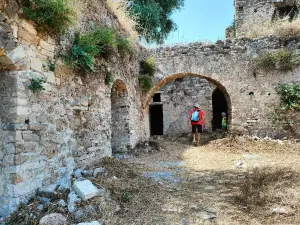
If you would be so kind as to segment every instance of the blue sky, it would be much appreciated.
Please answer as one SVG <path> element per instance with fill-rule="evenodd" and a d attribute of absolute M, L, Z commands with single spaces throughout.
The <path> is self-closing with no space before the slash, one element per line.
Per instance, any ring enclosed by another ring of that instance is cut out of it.
<path fill-rule="evenodd" d="M 225 39 L 225 28 L 231 25 L 234 17 L 234 13 L 233 0 L 185 0 L 185 4 L 184 8 L 180 11 L 176 11 L 172 17 L 174 21 L 178 26 L 178 30 L 170 35 L 168 39 L 165 42 L 165 44 L 170 45 L 178 43 L 183 43 L 197 41 L 210 41 L 214 42 L 219 39 Z"/>

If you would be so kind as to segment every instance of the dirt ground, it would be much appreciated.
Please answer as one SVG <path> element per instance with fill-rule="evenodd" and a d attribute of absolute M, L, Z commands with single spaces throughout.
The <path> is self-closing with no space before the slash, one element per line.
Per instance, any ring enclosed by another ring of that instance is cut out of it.
<path fill-rule="evenodd" d="M 158 137 L 154 140 L 160 145 L 160 151 L 150 154 L 145 154 L 122 161 L 135 171 L 143 172 L 150 171 L 156 180 L 160 188 L 153 190 L 159 199 L 154 199 L 158 208 L 157 212 L 150 214 L 147 221 L 139 222 L 139 218 L 147 217 L 147 210 L 128 223 L 122 220 L 122 224 L 148 224 L 171 225 L 188 224 L 192 225 L 211 224 L 229 225 L 240 224 L 256 224 L 300 224 L 300 163 L 300 144 L 278 141 L 268 141 L 254 140 L 243 137 L 228 137 L 212 141 L 210 136 L 203 136 L 202 146 L 196 147 L 191 146 L 189 138 L 184 136 L 177 138 Z M 174 177 L 164 177 L 156 179 L 155 173 L 171 172 Z M 148 209 L 151 209 L 151 203 Z"/>
<path fill-rule="evenodd" d="M 96 197 L 86 202 L 81 202 L 77 207 L 83 212 L 77 217 L 60 208 L 51 208 L 51 212 L 59 212 L 68 217 L 69 224 L 95 220 L 103 221 L 105 225 L 205 225 L 213 224 L 224 225 L 269 225 L 273 224 L 282 225 L 295 225 L 300 223 L 300 143 L 294 143 L 290 141 L 260 140 L 244 137 L 219 137 L 225 135 L 213 135 L 205 134 L 202 140 L 202 146 L 192 147 L 190 137 L 185 135 L 178 137 L 156 137 L 149 143 L 141 144 L 137 150 L 136 155 L 119 160 L 109 158 L 97 165 L 106 168 L 106 173 L 95 178 L 87 177 L 96 185 L 105 189 L 105 196 Z M 21 223 L 11 221 L 6 224 L 38 224 L 29 222 Z M 31 202 L 31 210 L 35 211 Z M 20 221 L 20 211 L 17 215 Z"/>

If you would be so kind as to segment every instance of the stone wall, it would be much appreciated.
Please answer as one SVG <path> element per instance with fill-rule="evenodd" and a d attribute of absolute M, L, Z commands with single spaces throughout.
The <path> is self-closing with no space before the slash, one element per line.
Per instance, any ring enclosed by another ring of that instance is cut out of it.
<path fill-rule="evenodd" d="M 16 1 L 8 1 L 8 5 L 2 8 L 0 16 L 0 39 L 3 49 L 0 55 L 2 81 L 0 85 L 0 94 L 1 98 L 0 107 L 1 111 L 0 144 L 0 217 L 15 210 L 20 202 L 26 200 L 39 188 L 51 185 L 57 185 L 63 188 L 70 185 L 70 177 L 74 168 L 79 167 L 83 168 L 94 163 L 99 163 L 101 158 L 112 155 L 112 145 L 114 141 L 111 137 L 118 137 L 123 135 L 124 121 L 120 115 L 124 116 L 123 105 L 115 104 L 112 98 L 112 86 L 106 85 L 104 80 L 107 72 L 111 73 L 115 80 L 121 80 L 128 91 L 126 95 L 126 109 L 127 117 L 126 130 L 127 138 L 121 140 L 126 147 L 126 151 L 132 148 L 141 140 L 146 139 L 148 133 L 144 128 L 144 121 L 142 115 L 140 93 L 138 87 L 138 79 L 140 60 L 145 56 L 142 48 L 136 46 L 135 54 L 131 57 L 121 58 L 117 53 L 112 55 L 107 59 L 101 58 L 97 60 L 98 72 L 90 74 L 82 75 L 75 73 L 60 60 L 56 61 L 56 71 L 50 71 L 49 64 L 55 60 L 55 54 L 56 50 L 67 45 L 66 37 L 52 38 L 44 34 L 38 33 L 34 23 L 22 19 L 18 14 L 20 7 Z M 104 0 L 89 0 L 86 4 L 76 28 L 84 31 L 97 24 L 108 25 L 120 31 L 122 30 L 117 20 L 108 9 Z M 35 94 L 28 89 L 31 79 L 42 78 L 46 81 L 44 85 L 45 90 L 40 93 Z M 121 130 L 113 130 L 114 122 L 119 122 Z M 72 27 L 68 34 L 72 36 L 74 32 Z M 113 110 L 118 115 L 112 115 Z M 112 122 L 112 116 L 117 119 Z"/>
<path fill-rule="evenodd" d="M 189 114 L 189 110 L 193 108 L 193 104 L 196 103 L 200 104 L 201 108 L 205 114 L 206 122 L 207 120 L 206 127 L 207 129 L 211 129 L 212 113 L 212 93 L 216 87 L 204 79 L 197 77 L 185 77 L 185 78 L 176 80 L 172 82 L 167 84 L 160 89 L 161 97 L 161 101 L 163 105 L 164 134 L 176 134 L 185 133 L 191 131 L 187 124 Z"/>
<path fill-rule="evenodd" d="M 244 32 L 249 32 L 250 29 L 255 33 L 256 26 L 265 26 L 270 23 L 274 18 L 274 16 L 278 16 L 278 9 L 291 6 L 296 6 L 296 0 L 270 0 L 272 1 L 266 0 L 234 0 L 235 12 L 235 21 L 236 37 L 243 37 Z"/>
<path fill-rule="evenodd" d="M 270 121 L 269 116 L 280 103 L 280 98 L 276 90 L 279 83 L 284 83 L 300 81 L 300 73 L 299 66 L 296 70 L 285 73 L 279 71 L 275 71 L 267 73 L 261 70 L 257 70 L 255 66 L 255 59 L 261 52 L 268 51 L 275 51 L 284 47 L 299 53 L 299 41 L 282 42 L 273 38 L 263 38 L 252 40 L 240 39 L 221 41 L 210 45 L 199 43 L 193 43 L 183 46 L 177 46 L 155 49 L 152 53 L 156 58 L 157 66 L 155 86 L 149 93 L 144 106 L 146 109 L 151 101 L 152 95 L 167 83 L 174 81 L 175 79 L 190 76 L 197 76 L 207 80 L 219 88 L 224 94 L 228 104 L 230 129 L 233 131 L 262 136 L 268 135 L 275 136 L 277 132 Z M 298 129 L 297 134 L 300 134 Z"/>

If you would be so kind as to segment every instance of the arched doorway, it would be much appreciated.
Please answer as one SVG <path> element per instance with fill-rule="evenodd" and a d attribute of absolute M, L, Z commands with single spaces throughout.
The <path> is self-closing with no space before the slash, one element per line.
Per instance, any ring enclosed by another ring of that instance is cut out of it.
<path fill-rule="evenodd" d="M 121 79 L 117 79 L 114 83 L 111 90 L 111 132 L 112 130 L 111 139 L 111 145 L 113 153 L 119 153 L 126 152 L 131 149 L 130 135 L 129 116 L 129 112 L 130 106 L 128 98 L 128 91 L 125 83 Z"/>
<path fill-rule="evenodd" d="M 221 107 L 220 118 L 223 111 L 227 113 L 228 123 L 230 126 L 232 120 L 231 115 L 232 106 L 230 97 L 225 87 L 217 80 L 209 76 L 199 74 L 187 73 L 180 73 L 166 76 L 155 85 L 146 96 L 143 106 L 150 118 L 153 112 L 153 106 L 162 108 L 163 114 L 163 119 L 162 119 L 164 134 L 174 134 L 180 132 L 187 132 L 191 131 L 187 127 L 188 112 L 194 103 L 199 103 L 206 115 L 206 127 L 208 131 L 213 129 L 212 125 L 213 117 L 213 108 L 212 93 L 217 94 L 221 92 L 223 101 L 222 102 L 226 104 Z M 176 88 L 163 88 L 171 83 L 175 83 Z M 150 132 L 152 135 L 151 124 L 151 119 L 150 122 Z M 168 91 L 167 96 L 164 95 Z M 171 108 L 167 107 L 171 104 Z M 161 94 L 160 98 L 157 96 Z M 161 117 L 161 111 L 159 116 Z M 185 82 L 189 81 L 189 83 Z"/>
<path fill-rule="evenodd" d="M 220 129 L 222 128 L 222 124 L 221 126 L 222 120 L 222 112 L 225 112 L 228 119 L 228 107 L 226 98 L 222 91 L 217 87 L 214 91 L 213 90 L 212 97 L 213 113 L 212 126 L 213 130 Z"/>

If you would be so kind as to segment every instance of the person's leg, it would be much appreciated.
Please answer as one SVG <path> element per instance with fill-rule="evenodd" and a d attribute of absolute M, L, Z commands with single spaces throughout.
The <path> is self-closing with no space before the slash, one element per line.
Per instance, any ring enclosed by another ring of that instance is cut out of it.
<path fill-rule="evenodd" d="M 197 142 L 196 141 L 196 126 L 194 125 L 192 125 L 192 129 L 193 139 L 193 143 Z"/>
<path fill-rule="evenodd" d="M 197 145 L 201 144 L 200 143 L 201 136 L 202 130 L 202 125 L 198 125 L 197 128 Z"/>

